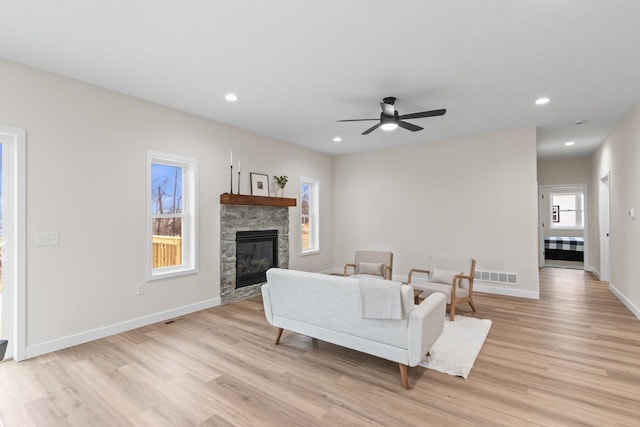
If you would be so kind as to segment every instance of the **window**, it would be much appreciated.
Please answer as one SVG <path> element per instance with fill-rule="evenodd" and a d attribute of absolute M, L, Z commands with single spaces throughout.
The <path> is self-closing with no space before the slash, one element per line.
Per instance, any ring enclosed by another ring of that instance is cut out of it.
<path fill-rule="evenodd" d="M 147 279 L 151 280 L 196 272 L 196 197 L 197 165 L 196 160 L 177 156 L 154 152 L 149 152 L 147 162 L 147 197 L 148 239 Z"/>
<path fill-rule="evenodd" d="M 584 225 L 584 198 L 583 193 L 556 193 L 551 195 L 551 228 L 571 228 L 582 229 Z"/>
<path fill-rule="evenodd" d="M 300 192 L 301 210 L 301 244 L 302 254 L 309 254 L 319 252 L 319 181 L 315 179 L 301 178 Z"/>

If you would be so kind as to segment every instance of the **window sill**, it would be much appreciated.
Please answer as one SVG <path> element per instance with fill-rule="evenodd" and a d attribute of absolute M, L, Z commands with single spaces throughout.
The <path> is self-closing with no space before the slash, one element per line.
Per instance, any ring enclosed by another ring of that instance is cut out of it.
<path fill-rule="evenodd" d="M 568 226 L 560 227 L 555 227 L 551 226 L 550 229 L 553 230 L 569 230 L 580 231 L 584 230 L 584 227 L 572 227 Z"/>
<path fill-rule="evenodd" d="M 198 272 L 197 268 L 193 267 L 184 267 L 182 268 L 172 268 L 168 269 L 158 270 L 149 274 L 148 273 L 147 281 L 152 281 L 164 279 L 169 278 L 189 275 L 194 274 Z"/>
<path fill-rule="evenodd" d="M 319 254 L 321 252 L 318 248 L 318 250 L 312 250 L 304 251 L 300 253 L 300 256 L 305 256 Z"/>

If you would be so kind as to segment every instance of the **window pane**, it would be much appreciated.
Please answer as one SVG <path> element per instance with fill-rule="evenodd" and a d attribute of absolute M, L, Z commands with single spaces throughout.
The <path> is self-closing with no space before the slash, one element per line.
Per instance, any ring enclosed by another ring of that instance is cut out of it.
<path fill-rule="evenodd" d="M 584 214 L 582 209 L 583 203 L 583 194 L 570 193 L 568 194 L 556 194 L 552 195 L 552 207 L 554 210 L 557 205 L 557 214 L 552 213 L 553 222 L 552 223 L 552 227 L 582 227 Z"/>
<path fill-rule="evenodd" d="M 157 163 L 152 163 L 152 201 L 152 214 L 173 214 L 182 212 L 182 178 L 183 168 L 180 166 L 176 166 Z"/>
<path fill-rule="evenodd" d="M 309 215 L 309 207 L 310 189 L 311 187 L 309 183 L 302 183 L 301 186 L 301 214 L 304 215 Z"/>
<path fill-rule="evenodd" d="M 305 250 L 311 249 L 310 228 L 309 217 L 303 215 L 302 220 L 302 249 Z"/>
<path fill-rule="evenodd" d="M 157 268 L 182 265 L 182 218 L 153 218 L 152 223 L 153 229 L 152 244 L 153 268 Z"/>

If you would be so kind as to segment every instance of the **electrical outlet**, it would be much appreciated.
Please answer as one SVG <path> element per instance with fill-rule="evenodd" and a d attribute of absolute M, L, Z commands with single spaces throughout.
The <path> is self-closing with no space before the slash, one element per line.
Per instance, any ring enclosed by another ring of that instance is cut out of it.
<path fill-rule="evenodd" d="M 59 245 L 59 232 L 48 232 L 44 233 L 36 233 L 36 246 L 48 246 Z"/>
<path fill-rule="evenodd" d="M 136 285 L 136 295 L 143 295 L 144 293 L 144 284 L 141 283 Z"/>

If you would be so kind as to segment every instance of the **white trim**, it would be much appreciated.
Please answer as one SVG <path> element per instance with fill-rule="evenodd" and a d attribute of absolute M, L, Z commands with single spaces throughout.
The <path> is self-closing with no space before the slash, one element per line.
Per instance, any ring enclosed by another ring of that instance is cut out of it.
<path fill-rule="evenodd" d="M 592 266 L 587 267 L 589 268 L 585 268 L 585 270 L 590 272 L 595 275 L 600 281 L 601 276 L 600 272 Z"/>
<path fill-rule="evenodd" d="M 628 308 L 639 320 L 640 318 L 640 309 L 637 307 L 627 298 L 616 288 L 610 283 L 609 286 L 609 290 Z"/>
<path fill-rule="evenodd" d="M 598 194 L 599 198 L 598 202 L 599 222 L 598 226 L 600 239 L 600 246 L 599 260 L 601 273 L 600 278 L 601 281 L 611 281 L 611 239 L 610 235 L 611 225 L 611 171 L 608 171 L 605 175 L 599 178 Z M 602 199 L 606 193 L 606 200 Z M 606 246 L 604 243 L 606 240 Z"/>
<path fill-rule="evenodd" d="M 197 219 L 198 169 L 197 159 L 149 150 L 147 154 L 146 173 L 146 233 L 146 280 L 151 281 L 173 277 L 198 273 L 198 247 L 197 234 L 198 224 Z M 183 221 L 182 225 L 183 235 L 183 264 L 179 266 L 156 269 L 152 268 L 153 251 L 152 240 L 152 208 L 151 195 L 152 175 L 151 166 L 154 162 L 183 167 L 184 172 L 183 179 L 183 211 L 182 215 Z"/>
<path fill-rule="evenodd" d="M 26 171 L 26 130 L 17 128 L 0 126 L 0 134 L 7 137 L 3 150 L 3 158 L 11 160 L 5 162 L 6 168 L 3 168 L 3 184 L 6 191 L 4 198 L 5 205 L 3 237 L 6 242 L 3 248 L 6 262 L 3 272 L 3 317 L 11 327 L 7 337 L 9 341 L 6 357 L 12 357 L 17 361 L 24 360 L 26 351 L 26 236 L 26 187 L 25 183 Z"/>
<path fill-rule="evenodd" d="M 217 306 L 221 304 L 221 298 L 211 299 L 157 313 L 87 331 L 29 346 L 26 350 L 26 357 L 31 358 L 92 341 L 149 325 Z"/>
<path fill-rule="evenodd" d="M 476 284 L 474 280 L 474 293 L 476 292 L 494 294 L 506 296 L 510 296 L 531 299 L 540 299 L 539 291 L 529 291 L 525 290 L 508 288 L 485 285 Z"/>

